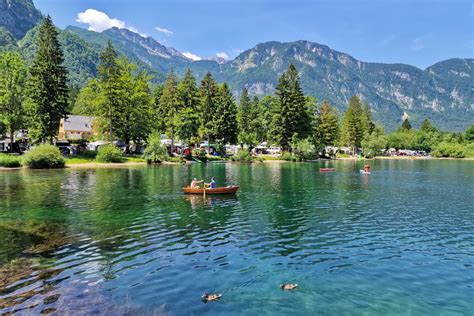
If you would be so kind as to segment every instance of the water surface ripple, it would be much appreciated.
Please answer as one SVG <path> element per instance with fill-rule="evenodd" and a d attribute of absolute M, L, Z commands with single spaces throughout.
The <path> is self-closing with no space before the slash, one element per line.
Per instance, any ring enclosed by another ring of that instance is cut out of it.
<path fill-rule="evenodd" d="M 472 300 L 474 296 L 474 163 L 470 161 L 371 161 L 374 172 L 369 176 L 357 174 L 363 162 L 230 164 L 142 167 L 114 169 L 0 172 L 0 314 L 20 314 L 179 315 L 208 314 L 233 315 L 317 314 L 328 315 L 398 315 L 474 315 Z M 190 178 L 215 176 L 218 183 L 241 185 L 236 197 L 183 196 L 181 188 Z M 205 304 L 199 298 L 205 292 L 223 293 L 222 301 Z M 299 290 L 284 293 L 278 286 L 284 282 L 299 283 Z M 336 173 L 318 173 L 321 166 L 336 167 Z"/>

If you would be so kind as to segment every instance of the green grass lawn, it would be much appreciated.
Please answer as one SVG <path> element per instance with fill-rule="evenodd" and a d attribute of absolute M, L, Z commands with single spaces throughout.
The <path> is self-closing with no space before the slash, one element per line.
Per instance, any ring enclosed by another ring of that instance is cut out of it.
<path fill-rule="evenodd" d="M 83 157 L 70 157 L 72 158 L 67 158 L 65 159 L 66 163 L 66 165 L 80 164 L 89 163 L 102 163 L 100 162 L 99 162 L 93 158 Z M 125 157 L 124 161 L 122 162 L 135 163 L 139 163 L 146 162 L 143 158 L 139 157 Z"/>

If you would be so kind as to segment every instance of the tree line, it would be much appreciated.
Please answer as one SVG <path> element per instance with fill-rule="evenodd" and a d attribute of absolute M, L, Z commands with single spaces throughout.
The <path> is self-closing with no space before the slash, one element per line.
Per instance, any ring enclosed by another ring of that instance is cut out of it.
<path fill-rule="evenodd" d="M 432 151 L 440 144 L 445 143 L 464 145 L 472 142 L 472 127 L 464 134 L 443 133 L 434 127 L 426 120 L 418 132 L 412 129 L 407 119 L 395 133 L 386 135 L 382 127 L 374 122 L 369 105 L 355 95 L 350 99 L 347 110 L 342 117 L 328 101 L 319 102 L 315 97 L 304 95 L 297 70 L 293 64 L 280 76 L 274 94 L 260 98 L 253 96 L 244 88 L 237 100 L 226 82 L 218 84 L 209 72 L 198 82 L 190 69 L 180 78 L 171 70 L 163 85 L 152 85 L 150 75 L 118 54 L 110 42 L 101 54 L 96 76 L 90 80 L 78 91 L 68 88 L 67 71 L 63 65 L 64 58 L 58 39 L 58 33 L 49 15 L 42 22 L 38 31 L 36 56 L 32 65 L 28 68 L 18 53 L 8 52 L 0 53 L 0 114 L 4 129 L 12 135 L 15 130 L 28 129 L 31 138 L 36 142 L 52 142 L 58 131 L 60 119 L 70 114 L 97 116 L 97 124 L 102 138 L 111 140 L 123 140 L 126 144 L 146 142 L 150 134 L 164 133 L 170 138 L 172 150 L 177 140 L 193 146 L 204 141 L 222 146 L 226 144 L 239 144 L 249 150 L 263 142 L 277 145 L 287 152 L 305 151 L 322 152 L 328 146 L 349 146 L 355 154 L 361 147 L 365 155 L 377 155 L 383 148 L 412 149 Z"/>

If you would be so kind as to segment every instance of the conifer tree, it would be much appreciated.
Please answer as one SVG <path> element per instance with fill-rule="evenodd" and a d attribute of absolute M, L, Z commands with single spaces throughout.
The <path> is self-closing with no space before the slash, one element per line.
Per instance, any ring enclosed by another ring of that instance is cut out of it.
<path fill-rule="evenodd" d="M 200 135 L 208 141 L 208 144 L 210 144 L 210 140 L 216 136 L 216 127 L 215 114 L 217 106 L 218 101 L 219 89 L 217 84 L 210 73 L 208 72 L 201 81 L 199 90 L 200 94 L 200 108 L 199 113 L 201 114 L 200 121 Z"/>
<path fill-rule="evenodd" d="M 420 127 L 420 132 L 428 133 L 431 132 L 436 132 L 437 130 L 428 119 L 424 119 Z"/>
<path fill-rule="evenodd" d="M 402 124 L 401 127 L 401 129 L 406 130 L 411 130 L 412 126 L 411 127 L 411 123 L 410 123 L 408 118 L 405 118 L 405 119 Z"/>
<path fill-rule="evenodd" d="M 18 53 L 8 52 L 0 53 L 0 122 L 4 124 L 10 133 L 10 138 L 11 142 L 10 151 L 13 152 L 14 132 L 21 127 L 25 113 L 25 100 L 26 96 L 25 89 L 25 85 L 27 78 L 27 70 L 20 55 Z"/>
<path fill-rule="evenodd" d="M 300 79 L 297 71 L 294 65 L 292 63 L 287 70 L 280 76 L 278 84 L 276 88 L 276 93 L 278 100 L 278 108 L 274 118 L 273 131 L 275 140 L 282 148 L 285 152 L 291 150 L 290 143 L 296 134 L 301 139 L 305 138 L 310 134 L 308 113 L 306 110 L 306 105 L 305 98 L 300 85 Z"/>
<path fill-rule="evenodd" d="M 254 129 L 254 125 L 253 121 L 255 120 L 254 111 L 252 108 L 254 105 L 250 100 L 248 93 L 248 89 L 244 88 L 240 97 L 238 110 L 237 115 L 238 128 L 239 132 L 238 136 L 238 140 L 241 145 L 247 145 L 250 151 L 252 146 L 254 146 L 257 141 L 257 136 Z"/>
<path fill-rule="evenodd" d="M 220 141 L 220 143 L 224 145 L 229 143 L 234 144 L 237 140 L 238 129 L 237 124 L 237 108 L 236 103 L 233 97 L 229 87 L 226 82 L 219 87 L 218 106 L 216 110 L 216 114 L 215 119 L 217 124 L 216 131 L 216 139 Z"/>
<path fill-rule="evenodd" d="M 189 143 L 192 142 L 198 143 L 199 139 L 199 121 L 200 117 L 199 108 L 199 92 L 194 75 L 189 68 L 185 73 L 184 77 L 177 87 L 180 105 L 178 127 L 178 135 L 180 139 Z"/>
<path fill-rule="evenodd" d="M 344 116 L 341 136 L 342 140 L 342 143 L 352 148 L 355 156 L 357 154 L 357 150 L 361 145 L 362 140 L 364 135 L 364 127 L 361 120 L 362 114 L 362 106 L 359 97 L 353 96 L 350 100 L 347 111 Z"/>
<path fill-rule="evenodd" d="M 58 132 L 60 119 L 66 116 L 68 107 L 68 101 L 67 70 L 63 65 L 64 57 L 58 39 L 58 33 L 49 15 L 42 22 L 38 30 L 38 36 L 37 40 L 38 48 L 36 55 L 30 70 L 29 90 L 30 100 L 30 104 L 29 111 L 31 124 L 30 129 L 34 137 L 43 141 L 47 139 L 52 143 L 54 138 Z"/>
<path fill-rule="evenodd" d="M 168 76 L 164 85 L 162 94 L 160 100 L 161 111 L 163 116 L 164 123 L 165 129 L 167 135 L 171 140 L 171 151 L 174 152 L 174 139 L 177 134 L 178 128 L 180 104 L 179 99 L 177 87 L 177 80 L 176 76 L 172 70 Z"/>

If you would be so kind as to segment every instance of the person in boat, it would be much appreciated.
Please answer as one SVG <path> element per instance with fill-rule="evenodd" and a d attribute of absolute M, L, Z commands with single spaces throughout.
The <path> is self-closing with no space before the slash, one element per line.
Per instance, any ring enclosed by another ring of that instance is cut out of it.
<path fill-rule="evenodd" d="M 203 180 L 199 180 L 196 178 L 194 178 L 191 182 L 190 187 L 193 188 L 199 188 L 199 184 L 200 184 L 204 182 Z"/>
<path fill-rule="evenodd" d="M 216 188 L 216 184 L 215 179 L 214 177 L 211 177 L 211 179 L 210 183 L 205 184 L 207 188 L 214 189 Z"/>

